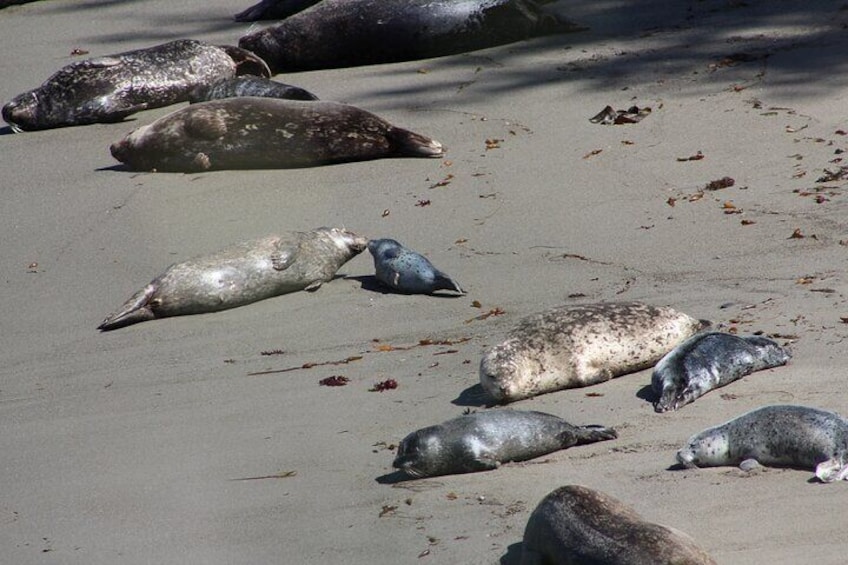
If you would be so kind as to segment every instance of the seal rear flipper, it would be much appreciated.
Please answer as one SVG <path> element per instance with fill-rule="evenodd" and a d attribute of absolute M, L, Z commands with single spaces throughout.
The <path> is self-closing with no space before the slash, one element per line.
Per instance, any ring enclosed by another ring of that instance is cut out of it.
<path fill-rule="evenodd" d="M 459 293 L 460 294 L 466 294 L 466 292 L 450 277 L 440 272 L 436 274 L 434 282 L 434 290 L 451 290 Z"/>
<path fill-rule="evenodd" d="M 157 318 L 150 306 L 151 300 L 158 289 L 157 285 L 151 283 L 131 297 L 121 308 L 119 311 L 107 317 L 97 328 L 102 331 L 107 331 L 120 328 L 137 323 Z"/>
<path fill-rule="evenodd" d="M 815 470 L 816 477 L 823 483 L 828 483 L 843 480 L 848 480 L 848 465 L 845 464 L 841 458 L 833 458 L 818 464 Z"/>
<path fill-rule="evenodd" d="M 602 441 L 615 439 L 618 437 L 617 433 L 614 429 L 598 425 L 577 426 L 573 432 L 565 432 L 576 437 L 577 441 L 571 445 L 582 445 Z"/>
<path fill-rule="evenodd" d="M 438 141 L 420 134 L 398 127 L 392 127 L 387 134 L 387 135 L 395 154 L 399 156 L 422 157 L 440 157 L 444 155 L 445 151 L 443 145 Z"/>
<path fill-rule="evenodd" d="M 233 60 L 236 66 L 236 76 L 247 75 L 252 75 L 267 78 L 271 77 L 272 73 L 267 63 L 260 57 L 251 51 L 243 48 L 229 45 L 220 45 L 218 47 L 224 50 Z"/>

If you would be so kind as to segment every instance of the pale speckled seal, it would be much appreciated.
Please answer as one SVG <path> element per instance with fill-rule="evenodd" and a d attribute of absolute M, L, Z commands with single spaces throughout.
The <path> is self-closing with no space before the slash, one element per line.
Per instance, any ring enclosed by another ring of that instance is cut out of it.
<path fill-rule="evenodd" d="M 49 78 L 38 88 L 19 95 L 2 108 L 3 119 L 16 131 L 40 130 L 67 126 L 119 121 L 132 114 L 146 109 L 162 107 L 187 100 L 193 88 L 220 78 L 227 78 L 242 74 L 271 76 L 267 65 L 255 55 L 243 49 L 231 46 L 213 46 L 194 40 L 182 39 L 148 48 L 75 62 L 62 68 Z"/>
<path fill-rule="evenodd" d="M 240 306 L 264 299 L 300 290 L 316 290 L 324 282 L 331 280 L 342 265 L 364 250 L 368 240 L 347 230 L 336 228 L 319 228 L 309 232 L 295 232 L 270 236 L 233 245 L 214 253 L 175 264 L 134 295 L 115 313 L 106 318 L 97 329 L 111 330 L 139 322 L 171 316 L 213 312 Z"/>
<path fill-rule="evenodd" d="M 248 22 L 261 20 L 278 19 L 284 19 L 309 7 L 319 2 L 321 0 L 261 0 L 260 2 L 235 15 L 234 20 L 240 22 Z"/>
<path fill-rule="evenodd" d="M 401 441 L 393 466 L 414 478 L 492 470 L 506 462 L 527 460 L 574 446 L 617 438 L 617 433 L 613 429 L 600 426 L 575 426 L 554 415 L 531 411 L 492 410 L 463 415 L 438 425 L 426 427 L 411 433 Z"/>
<path fill-rule="evenodd" d="M 668 307 L 657 307 L 635 302 L 612 302 L 559 307 L 525 318 L 508 335 L 506 340 L 484 352 L 479 371 L 481 385 L 494 400 L 505 403 L 566 388 L 582 387 L 606 381 L 616 376 L 650 367 L 677 345 L 709 324 Z"/>
<path fill-rule="evenodd" d="M 414 60 L 466 52 L 523 40 L 533 37 L 582 29 L 541 8 L 540 3 L 529 0 L 324 0 L 315 5 L 289 17 L 278 25 L 245 35 L 239 41 L 239 46 L 250 50 L 266 60 L 274 73 Z"/>
<path fill-rule="evenodd" d="M 753 462 L 769 466 L 815 469 L 817 477 L 825 482 L 845 478 L 848 459 L 848 421 L 835 413 L 809 407 L 793 405 L 771 405 L 754 410 L 720 425 L 705 430 L 691 437 L 677 454 L 677 460 L 686 467 L 700 467 L 741 465 L 745 468 L 751 467 Z"/>
<path fill-rule="evenodd" d="M 652 387 L 658 398 L 654 407 L 656 412 L 676 410 L 712 390 L 726 385 L 755 371 L 787 364 L 792 354 L 772 340 L 759 336 L 739 336 L 718 332 L 708 332 L 694 336 L 676 347 L 658 362 L 652 374 Z"/>
<path fill-rule="evenodd" d="M 192 172 L 219 169 L 290 168 L 316 166 L 342 162 L 390 157 L 439 157 L 445 152 L 438 141 L 393 125 L 373 114 L 355 107 L 333 102 L 284 100 L 272 98 L 240 97 L 192 104 L 135 130 L 111 146 L 112 155 L 133 170 L 148 170 Z"/>
<path fill-rule="evenodd" d="M 606 565 L 714 565 L 715 561 L 688 535 L 676 529 L 646 521 L 633 509 L 607 494 L 582 486 L 568 485 L 557 489 L 546 496 L 531 514 L 524 532 L 521 565 L 601 564 Z"/>
<path fill-rule="evenodd" d="M 466 292 L 449 276 L 438 269 L 425 257 L 405 247 L 394 239 L 371 239 L 368 244 L 368 249 L 374 260 L 376 278 L 385 285 L 400 292 L 414 294 L 431 294 L 439 290 L 449 290 L 462 294 Z"/>
<path fill-rule="evenodd" d="M 194 103 L 236 97 L 250 96 L 298 100 L 318 100 L 317 96 L 302 88 L 271 80 L 263 77 L 253 76 L 239 76 L 230 78 L 224 78 L 196 88 L 190 93 L 189 102 Z"/>

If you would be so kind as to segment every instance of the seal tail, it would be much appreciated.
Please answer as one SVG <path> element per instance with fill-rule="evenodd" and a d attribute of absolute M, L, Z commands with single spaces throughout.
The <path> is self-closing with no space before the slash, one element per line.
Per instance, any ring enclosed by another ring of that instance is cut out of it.
<path fill-rule="evenodd" d="M 155 319 L 155 314 L 150 306 L 150 302 L 158 288 L 153 282 L 135 294 L 128 300 L 124 304 L 119 311 L 108 316 L 97 328 L 102 331 L 107 331 L 120 328 L 137 323 L 150 320 Z"/>
<path fill-rule="evenodd" d="M 251 75 L 269 78 L 272 76 L 272 72 L 265 60 L 251 51 L 245 48 L 228 45 L 218 46 L 225 51 L 233 60 L 236 66 L 236 76 Z"/>
<path fill-rule="evenodd" d="M 434 290 L 451 290 L 463 295 L 467 293 L 459 285 L 459 284 L 450 277 L 443 273 L 437 271 L 434 282 Z"/>
<path fill-rule="evenodd" d="M 445 150 L 442 144 L 436 140 L 425 136 L 402 128 L 392 127 L 388 133 L 388 137 L 396 155 L 400 156 L 419 157 L 440 157 L 444 155 Z"/>
<path fill-rule="evenodd" d="M 618 437 L 617 433 L 614 429 L 598 425 L 587 425 L 585 426 L 578 426 L 576 429 L 577 441 L 576 445 L 581 445 L 615 439 Z"/>

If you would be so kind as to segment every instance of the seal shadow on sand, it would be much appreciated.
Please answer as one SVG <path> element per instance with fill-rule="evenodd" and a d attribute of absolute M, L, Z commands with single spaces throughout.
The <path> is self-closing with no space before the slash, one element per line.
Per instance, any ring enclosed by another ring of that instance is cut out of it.
<path fill-rule="evenodd" d="M 458 397 L 451 401 L 451 403 L 458 406 L 477 407 L 492 407 L 499 404 L 487 395 L 480 382 L 467 388 L 460 393 Z"/>
<path fill-rule="evenodd" d="M 517 542 L 508 546 L 506 554 L 502 556 L 499 562 L 500 565 L 519 565 L 521 561 L 523 542 Z"/>
<path fill-rule="evenodd" d="M 636 396 L 638 398 L 651 403 L 652 404 L 658 401 L 659 397 L 653 389 L 652 385 L 648 384 L 637 391 Z"/>
<path fill-rule="evenodd" d="M 399 470 L 379 476 L 375 480 L 377 483 L 387 485 L 392 485 L 412 480 L 415 480 L 402 471 Z"/>
<path fill-rule="evenodd" d="M 373 275 L 362 275 L 360 276 L 344 276 L 345 280 L 356 281 L 360 283 L 362 289 L 368 291 L 377 292 L 382 294 L 415 295 L 415 293 L 407 293 L 394 290 L 384 285 Z M 425 296 L 434 298 L 449 299 L 461 298 L 464 296 L 459 294 L 435 293 L 424 295 Z"/>

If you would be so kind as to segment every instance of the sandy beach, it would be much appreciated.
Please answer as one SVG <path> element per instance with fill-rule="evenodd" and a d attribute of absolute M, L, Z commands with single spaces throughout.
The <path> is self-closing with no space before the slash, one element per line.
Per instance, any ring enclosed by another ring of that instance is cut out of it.
<path fill-rule="evenodd" d="M 848 551 L 843 518 L 847 485 L 817 483 L 811 471 L 767 468 L 749 475 L 733 467 L 671 471 L 675 452 L 690 435 L 768 403 L 802 404 L 848 414 L 848 345 L 846 180 L 848 77 L 848 12 L 833 2 L 758 1 L 598 2 L 558 2 L 556 10 L 590 29 L 440 59 L 276 76 L 327 99 L 354 104 L 442 142 L 449 149 L 444 159 L 390 159 L 297 170 L 227 171 L 193 174 L 127 172 L 109 155 L 110 143 L 176 108 L 143 111 L 122 122 L 22 133 L 0 128 L 2 367 L 0 371 L 0 562 L 17 564 L 268 563 L 382 563 L 516 564 L 528 515 L 543 496 L 561 485 L 581 483 L 630 504 L 646 518 L 687 532 L 721 564 L 840 564 Z M 550 412 L 574 423 L 615 427 L 619 439 L 578 447 L 490 472 L 400 482 L 391 466 L 396 445 L 407 433 L 487 405 L 476 374 L 481 354 L 523 317 L 552 306 L 631 299 L 675 308 L 741 334 L 761 332 L 793 348 L 788 366 L 752 374 L 675 412 L 656 415 L 649 399 L 650 369 L 587 388 L 562 391 L 514 403 L 511 408 Z M 469 292 L 456 298 L 391 294 L 375 287 L 373 262 L 367 251 L 341 268 L 340 277 L 313 293 L 299 292 L 224 312 L 157 320 L 102 334 L 95 329 L 105 316 L 172 263 L 256 236 L 339 225 L 371 238 L 392 237 L 423 253 Z M 2 103 L 39 84 L 85 49 L 92 58 L 186 37 L 230 45 L 254 26 L 231 21 L 249 3 L 146 0 L 45 0 L 0 10 Z M 651 114 L 637 124 L 602 126 L 588 120 L 606 106 L 651 108 Z M 319 380 L 338 374 L 350 379 L 344 387 L 319 387 Z M 731 177 L 734 186 L 710 192 L 708 182 Z M 398 381 L 396 390 L 370 391 L 386 378 Z"/>

